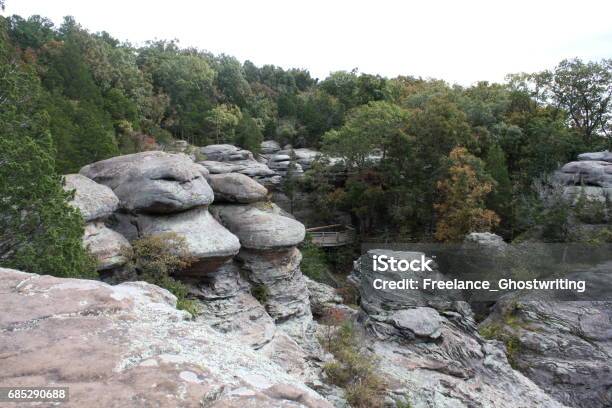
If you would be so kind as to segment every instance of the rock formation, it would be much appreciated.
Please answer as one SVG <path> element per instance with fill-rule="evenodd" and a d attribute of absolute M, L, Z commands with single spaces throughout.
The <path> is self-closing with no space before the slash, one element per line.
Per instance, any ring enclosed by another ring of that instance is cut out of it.
<path fill-rule="evenodd" d="M 528 300 L 516 295 L 504 298 L 495 304 L 494 311 L 482 325 L 485 328 L 512 345 L 509 356 L 514 366 L 557 400 L 572 407 L 591 408 L 600 408 L 612 406 L 612 368 L 609 363 L 612 359 L 612 302 L 583 302 Z"/>
<path fill-rule="evenodd" d="M 111 188 L 119 199 L 121 209 L 127 211 L 149 213 L 173 213 L 189 209 L 198 206 L 205 206 L 211 203 L 213 199 L 213 194 L 204 177 L 201 167 L 194 164 L 189 157 L 182 154 L 172 154 L 159 151 L 151 151 L 120 156 L 94 163 L 86 166 L 81 169 L 80 173 L 98 183 L 103 184 Z"/>
<path fill-rule="evenodd" d="M 169 407 L 294 407 L 331 408 L 330 404 L 269 359 L 237 342 L 230 336 L 221 334 L 206 324 L 188 319 L 189 315 L 175 308 L 176 298 L 164 289 L 142 282 L 133 282 L 112 286 L 96 281 L 54 278 L 0 268 L 0 310 L 12 312 L 0 314 L 0 356 L 2 363 L 0 386 L 69 386 L 69 402 L 61 405 L 69 407 L 130 407 L 134 406 Z"/>
<path fill-rule="evenodd" d="M 205 177 L 209 175 L 207 170 L 194 162 L 185 154 L 173 154 L 157 151 L 151 151 L 115 157 L 85 166 L 80 173 L 111 189 L 119 197 L 119 207 L 107 224 L 130 241 L 146 236 L 172 232 L 184 238 L 189 254 L 197 260 L 185 274 L 199 275 L 211 272 L 238 253 L 240 246 L 238 239 L 214 219 L 208 211 L 208 206 L 213 200 L 214 194 Z"/>
<path fill-rule="evenodd" d="M 216 174 L 237 173 L 246 175 L 259 182 L 266 187 L 270 188 L 274 188 L 280 184 L 281 178 L 279 174 L 268 167 L 264 160 L 261 162 L 256 160 L 251 152 L 228 144 L 222 144 L 218 145 L 211 145 L 200 148 L 200 152 L 207 159 L 197 162 L 209 170 L 211 174 Z"/>
<path fill-rule="evenodd" d="M 97 270 L 102 271 L 107 271 L 119 268 L 125 264 L 126 260 L 123 254 L 123 248 L 129 247 L 129 242 L 120 234 L 106 227 L 105 220 L 115 212 L 119 205 L 119 200 L 110 188 L 96 183 L 88 178 L 78 174 L 70 174 L 65 176 L 65 190 L 74 192 L 74 199 L 69 203 L 80 211 L 86 223 L 83 239 L 84 245 L 98 261 Z"/>
<path fill-rule="evenodd" d="M 441 300 L 421 291 L 409 290 L 372 290 L 373 272 L 369 266 L 373 255 L 387 254 L 399 259 L 411 259 L 420 257 L 421 253 L 373 250 L 368 252 L 360 262 L 356 262 L 352 277 L 357 284 L 361 294 L 361 310 L 358 320 L 365 333 L 369 349 L 380 361 L 379 365 L 387 380 L 388 397 L 396 401 L 408 401 L 415 407 L 427 407 L 431 408 L 452 407 L 563 407 L 529 379 L 512 369 L 507 360 L 504 348 L 500 342 L 484 340 L 478 333 L 469 306 L 463 302 Z M 394 272 L 377 272 L 377 278 L 396 280 Z M 433 278 L 444 279 L 440 272 L 434 272 Z"/>
<path fill-rule="evenodd" d="M 564 193 L 566 197 L 576 201 L 581 194 L 585 194 L 587 199 L 591 200 L 604 202 L 612 198 L 612 153 L 606 151 L 601 152 L 587 153 L 578 155 L 578 161 L 569 162 L 563 166 L 556 172 L 555 176 L 561 183 L 565 185 Z"/>

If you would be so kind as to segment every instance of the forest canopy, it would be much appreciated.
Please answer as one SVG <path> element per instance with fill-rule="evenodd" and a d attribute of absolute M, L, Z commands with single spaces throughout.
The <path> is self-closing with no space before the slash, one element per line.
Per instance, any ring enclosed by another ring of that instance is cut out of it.
<path fill-rule="evenodd" d="M 371 233 L 379 227 L 395 226 L 395 232 L 406 238 L 433 237 L 438 226 L 438 237 L 455 238 L 467 231 L 451 222 L 470 213 L 469 225 L 485 225 L 509 239 L 527 228 L 533 217 L 526 215 L 524 203 L 532 197 L 532 182 L 583 152 L 612 148 L 612 60 L 593 61 L 565 60 L 549 71 L 509 75 L 504 83 L 479 82 L 465 88 L 438 80 L 404 76 L 390 78 L 351 70 L 334 72 L 320 81 L 304 69 L 286 69 L 272 65 L 259 66 L 224 54 L 218 55 L 194 48 L 181 48 L 176 41 L 156 40 L 138 47 L 114 38 L 107 32 L 91 33 L 69 16 L 58 27 L 44 16 L 21 17 L 0 17 L 1 80 L 0 85 L 0 111 L 2 146 L 11 147 L 13 156 L 3 152 L 3 164 L 23 161 L 23 178 L 2 184 L 1 196 L 17 200 L 21 195 L 8 191 L 19 182 L 47 173 L 48 190 L 38 192 L 56 197 L 49 202 L 65 222 L 33 221 L 32 228 L 52 234 L 55 228 L 71 228 L 63 257 L 73 259 L 74 269 L 88 262 L 75 246 L 82 227 L 63 203 L 67 197 L 61 191 L 61 175 L 78 171 L 83 165 L 120 154 L 130 153 L 166 145 L 178 138 L 199 146 L 215 143 L 232 143 L 256 152 L 262 140 L 271 139 L 297 147 L 310 147 L 343 159 L 354 170 L 341 186 L 326 182 L 316 167 L 304 182 L 322 219 L 333 217 L 335 209 L 349 212 L 361 233 Z M 12 212 L 27 208 L 26 202 L 3 202 Z M 24 235 L 23 258 L 36 259 Z M 460 200 L 463 193 L 473 196 L 471 208 Z M 466 192 L 453 185 L 455 179 L 464 179 Z M 28 146 L 31 157 L 14 146 Z M 383 158 L 379 161 L 368 160 L 373 152 Z M 27 159 L 45 164 L 27 166 Z M 470 187 L 486 185 L 479 193 Z"/>

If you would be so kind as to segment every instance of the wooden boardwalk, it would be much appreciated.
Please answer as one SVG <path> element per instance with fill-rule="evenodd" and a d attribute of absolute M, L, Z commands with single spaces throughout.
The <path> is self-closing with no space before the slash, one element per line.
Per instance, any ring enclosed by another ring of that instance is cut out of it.
<path fill-rule="evenodd" d="M 340 224 L 331 225 L 312 228 L 306 230 L 310 236 L 313 244 L 322 247 L 335 247 L 347 245 L 354 242 L 355 235 L 355 231 L 352 227 Z"/>

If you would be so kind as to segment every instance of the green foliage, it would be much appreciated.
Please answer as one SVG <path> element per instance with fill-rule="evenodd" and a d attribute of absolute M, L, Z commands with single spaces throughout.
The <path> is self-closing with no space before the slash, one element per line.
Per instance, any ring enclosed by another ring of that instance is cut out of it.
<path fill-rule="evenodd" d="M 163 233 L 141 238 L 132 242 L 131 248 L 124 248 L 123 253 L 127 260 L 126 267 L 140 279 L 167 289 L 177 297 L 177 308 L 188 311 L 194 316 L 198 314 L 197 302 L 189 297 L 188 288 L 180 281 L 174 279 L 171 275 L 190 266 L 193 261 L 187 250 L 185 239 L 174 233 Z"/>
<path fill-rule="evenodd" d="M 383 394 L 385 383 L 377 368 L 375 359 L 363 350 L 358 336 L 351 322 L 346 322 L 338 327 L 331 341 L 323 343 L 334 356 L 336 360 L 325 364 L 323 369 L 331 383 L 344 388 L 347 400 L 352 407 L 361 408 L 370 408 L 383 407 L 384 399 Z"/>
<path fill-rule="evenodd" d="M 243 113 L 236 127 L 234 142 L 239 146 L 254 153 L 258 153 L 260 149 L 263 139 L 263 135 L 256 121 L 247 113 Z"/>
<path fill-rule="evenodd" d="M 251 294 L 259 303 L 264 304 L 267 302 L 269 294 L 269 290 L 265 284 L 253 284 L 251 287 Z"/>
<path fill-rule="evenodd" d="M 84 223 L 79 212 L 67 204 L 72 195 L 62 189 L 62 177 L 55 172 L 54 150 L 48 131 L 48 116 L 40 109 L 42 92 L 38 80 L 32 72 L 11 60 L 9 49 L 0 49 L 0 56 L 0 183 L 0 265 L 35 273 L 48 274 L 64 277 L 79 277 L 92 278 L 96 276 L 95 262 L 82 245 Z"/>
<path fill-rule="evenodd" d="M 316 281 L 324 283 L 329 273 L 329 266 L 325 252 L 320 248 L 312 243 L 311 237 L 307 234 L 306 238 L 300 247 L 300 250 L 302 254 L 302 261 L 300 264 L 300 268 L 303 274 Z"/>

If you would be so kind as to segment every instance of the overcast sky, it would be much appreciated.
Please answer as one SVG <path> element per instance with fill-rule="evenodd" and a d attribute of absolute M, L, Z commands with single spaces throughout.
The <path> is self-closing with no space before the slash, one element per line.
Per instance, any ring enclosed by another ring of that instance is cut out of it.
<path fill-rule="evenodd" d="M 64 15 L 71 15 L 90 31 L 107 31 L 116 38 L 138 44 L 151 39 L 178 39 L 182 47 L 193 46 L 213 52 L 232 55 L 243 61 L 248 59 L 259 65 L 270 63 L 284 67 L 306 68 L 316 77 L 323 78 L 331 71 L 358 68 L 360 72 L 375 73 L 390 77 L 400 74 L 439 78 L 466 85 L 478 80 L 502 81 L 506 73 L 526 71 L 530 72 L 552 67 L 562 59 L 576 56 L 585 59 L 612 58 L 612 1 L 580 0 L 462 0 L 423 0 L 419 1 L 393 0 L 219 0 L 215 1 L 159 0 L 8 0 L 4 14 L 43 15 L 59 23 Z"/>

